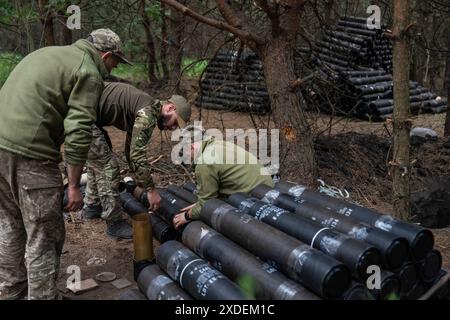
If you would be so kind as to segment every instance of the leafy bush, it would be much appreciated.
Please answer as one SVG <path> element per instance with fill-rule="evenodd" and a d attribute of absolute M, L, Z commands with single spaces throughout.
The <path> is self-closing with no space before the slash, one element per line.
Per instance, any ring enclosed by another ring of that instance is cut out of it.
<path fill-rule="evenodd" d="M 19 63 L 22 58 L 20 55 L 9 53 L 0 53 L 0 88 L 4 83 L 15 66 Z"/>

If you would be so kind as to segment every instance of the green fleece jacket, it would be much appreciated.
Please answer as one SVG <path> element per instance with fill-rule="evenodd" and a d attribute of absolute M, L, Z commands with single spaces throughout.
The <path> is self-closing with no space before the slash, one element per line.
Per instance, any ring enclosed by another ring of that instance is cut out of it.
<path fill-rule="evenodd" d="M 80 40 L 69 46 L 55 46 L 42 48 L 27 55 L 14 69 L 0 90 L 0 148 L 18 154 L 31 158 L 57 161 L 61 161 L 60 146 L 64 142 L 64 153 L 66 161 L 72 165 L 82 164 L 86 159 L 92 137 L 91 128 L 96 118 L 96 108 L 103 89 L 103 79 L 107 76 L 108 72 L 94 46 L 88 40 Z"/>
<path fill-rule="evenodd" d="M 242 192 L 247 193 L 260 184 L 264 184 L 273 187 L 274 183 L 269 172 L 262 166 L 258 162 L 255 156 L 235 144 L 225 141 L 209 139 L 202 143 L 202 146 L 196 161 L 195 174 L 196 176 L 198 201 L 192 210 L 192 219 L 198 219 L 203 205 L 208 199 L 215 198 L 223 195 L 227 196 L 237 192 Z"/>

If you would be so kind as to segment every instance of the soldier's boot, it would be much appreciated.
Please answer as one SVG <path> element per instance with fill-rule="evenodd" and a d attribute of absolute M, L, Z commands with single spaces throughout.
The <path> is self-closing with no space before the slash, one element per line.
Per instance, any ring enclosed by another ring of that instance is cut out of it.
<path fill-rule="evenodd" d="M 101 218 L 101 215 L 103 211 L 102 207 L 100 204 L 92 205 L 85 204 L 82 210 L 82 217 L 85 219 L 92 219 Z"/>
<path fill-rule="evenodd" d="M 128 224 L 127 220 L 123 219 L 124 220 L 117 220 L 115 221 L 107 220 L 107 227 L 106 234 L 111 237 L 115 238 L 126 239 L 132 239 L 133 237 L 133 230 L 129 223 Z"/>

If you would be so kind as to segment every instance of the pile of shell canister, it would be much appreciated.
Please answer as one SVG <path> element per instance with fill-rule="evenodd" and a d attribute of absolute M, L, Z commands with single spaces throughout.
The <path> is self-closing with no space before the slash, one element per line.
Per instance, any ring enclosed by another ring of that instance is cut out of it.
<path fill-rule="evenodd" d="M 431 231 L 418 225 L 404 222 L 386 214 L 291 183 L 279 182 L 274 188 L 261 184 L 248 193 L 234 193 L 224 200 L 214 199 L 206 201 L 202 208 L 200 219 L 191 221 L 178 230 L 172 228 L 172 218 L 181 209 L 197 201 L 196 188 L 192 182 L 181 186 L 172 185 L 160 191 L 162 202 L 157 212 L 151 213 L 150 223 L 153 235 L 160 243 L 153 261 L 135 262 L 135 279 L 141 292 L 149 299 L 162 300 L 184 299 L 229 300 L 256 299 L 275 300 L 355 300 L 418 299 L 448 274 L 442 267 L 442 258 L 440 252 L 434 248 L 434 239 Z M 138 193 L 124 191 L 121 196 L 124 209 L 131 216 L 148 212 L 148 201 Z M 448 283 L 432 294 L 433 299 L 450 299 L 450 284 Z"/>
<path fill-rule="evenodd" d="M 392 69 L 392 42 L 383 35 L 388 31 L 383 25 L 380 29 L 370 30 L 367 25 L 367 19 L 358 17 L 342 17 L 336 25 L 324 31 L 318 40 L 307 46 L 296 47 L 294 58 L 296 72 L 302 81 L 301 90 L 306 108 L 310 110 L 339 115 L 351 116 L 374 121 L 382 121 L 392 116 L 394 107 Z M 201 83 L 201 92 L 197 100 L 198 107 L 236 111 L 244 111 L 259 114 L 270 112 L 270 102 L 265 83 L 261 61 L 256 54 L 248 50 L 237 51 L 222 49 L 208 65 Z M 411 114 L 444 112 L 448 104 L 447 99 L 439 96 L 414 81 L 409 81 Z"/>

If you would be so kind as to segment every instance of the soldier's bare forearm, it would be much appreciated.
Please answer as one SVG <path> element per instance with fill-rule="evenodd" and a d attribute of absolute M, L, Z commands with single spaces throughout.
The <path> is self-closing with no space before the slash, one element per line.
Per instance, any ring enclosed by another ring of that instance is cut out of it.
<path fill-rule="evenodd" d="M 78 188 L 79 186 L 83 168 L 83 165 L 72 165 L 68 164 L 67 167 L 68 182 L 68 186 L 72 188 Z"/>

